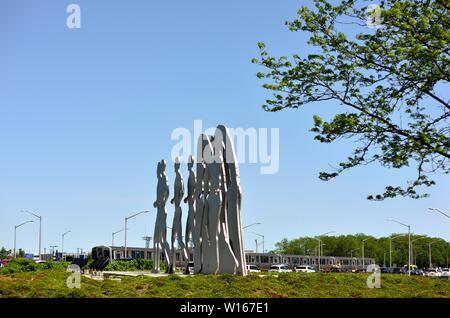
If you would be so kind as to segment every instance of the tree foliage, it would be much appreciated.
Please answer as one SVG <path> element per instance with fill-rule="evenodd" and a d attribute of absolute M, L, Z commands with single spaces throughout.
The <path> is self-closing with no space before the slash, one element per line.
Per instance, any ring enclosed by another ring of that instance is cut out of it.
<path fill-rule="evenodd" d="M 374 258 L 377 264 L 389 266 L 390 261 L 389 257 L 390 239 L 393 238 L 392 243 L 392 263 L 402 266 L 407 264 L 408 256 L 408 235 L 394 234 L 388 237 L 375 238 L 375 237 L 363 234 L 358 234 L 354 235 L 328 236 L 321 238 L 323 245 L 323 256 L 362 257 L 362 240 L 368 239 L 365 243 L 365 257 L 369 257 Z M 415 240 L 413 243 L 413 262 L 421 268 L 425 268 L 429 266 L 429 243 L 433 242 L 431 246 L 432 254 L 432 266 L 447 267 L 448 263 L 449 244 L 444 239 L 417 235 L 412 235 L 411 240 Z M 290 240 L 285 239 L 275 244 L 276 249 L 275 253 L 302 255 L 318 255 L 318 242 L 316 238 L 308 237 L 301 237 L 296 239 Z"/>
<path fill-rule="evenodd" d="M 383 193 L 367 197 L 373 200 L 381 200 L 399 195 L 414 198 L 428 196 L 418 187 L 429 187 L 436 183 L 429 177 L 435 173 L 449 174 L 450 144 L 450 105 L 445 90 L 449 90 L 450 69 L 449 48 L 450 39 L 449 2 L 444 0 L 414 1 L 385 0 L 380 2 L 381 25 L 377 28 L 369 28 L 365 22 L 375 14 L 365 7 L 366 2 L 346 0 L 335 6 L 325 0 L 315 0 L 315 10 L 304 6 L 298 10 L 298 16 L 292 21 L 285 22 L 292 32 L 306 32 L 310 35 L 308 44 L 315 47 L 317 54 L 274 57 L 268 54 L 265 43 L 259 42 L 260 58 L 252 61 L 264 67 L 265 71 L 256 73 L 258 77 L 265 80 L 263 87 L 274 92 L 273 97 L 262 106 L 267 111 L 274 112 L 289 108 L 298 108 L 310 103 L 336 101 L 341 105 L 333 119 L 326 120 L 315 115 L 312 131 L 319 142 L 330 143 L 343 138 L 348 138 L 356 143 L 353 153 L 333 171 L 320 173 L 319 179 L 329 180 L 351 168 L 376 162 L 387 168 L 401 168 L 413 166 L 418 173 L 405 185 L 386 186 Z"/>

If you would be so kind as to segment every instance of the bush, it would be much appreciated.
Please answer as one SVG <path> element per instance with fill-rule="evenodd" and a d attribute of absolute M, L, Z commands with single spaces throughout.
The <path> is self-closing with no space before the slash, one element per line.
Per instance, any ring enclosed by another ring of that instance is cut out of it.
<path fill-rule="evenodd" d="M 21 258 L 13 259 L 4 267 L 0 269 L 0 274 L 5 274 L 25 272 L 32 272 L 40 270 L 57 269 L 62 269 L 62 270 L 66 269 L 69 263 L 65 262 L 58 262 L 48 261 L 44 263 L 37 263 L 31 259 Z"/>
<path fill-rule="evenodd" d="M 108 271 L 148 271 L 153 269 L 153 261 L 151 260 L 139 259 L 136 260 L 124 261 L 117 260 L 119 261 L 114 261 L 108 264 L 108 266 L 103 270 Z"/>

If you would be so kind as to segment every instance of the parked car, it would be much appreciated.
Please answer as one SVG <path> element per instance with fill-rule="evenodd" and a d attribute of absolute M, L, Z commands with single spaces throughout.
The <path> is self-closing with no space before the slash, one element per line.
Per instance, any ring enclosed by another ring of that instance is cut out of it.
<path fill-rule="evenodd" d="M 387 267 L 381 267 L 380 270 L 381 273 L 390 273 L 389 270 L 389 268 Z"/>
<path fill-rule="evenodd" d="M 445 277 L 449 278 L 450 274 L 450 269 L 448 268 L 442 268 L 441 271 L 441 277 Z"/>
<path fill-rule="evenodd" d="M 405 274 L 406 272 L 406 268 L 402 267 L 396 267 L 392 268 L 392 273 L 395 274 Z"/>
<path fill-rule="evenodd" d="M 429 277 L 441 277 L 441 272 L 436 269 L 428 269 L 427 273 L 426 271 L 426 276 Z"/>
<path fill-rule="evenodd" d="M 368 271 L 364 268 L 359 268 L 361 269 L 357 269 L 356 272 L 359 273 L 365 273 Z"/>
<path fill-rule="evenodd" d="M 299 272 L 312 273 L 317 271 L 312 267 L 307 265 L 305 266 L 301 265 L 303 266 L 297 266 L 295 269 L 296 272 Z"/>
<path fill-rule="evenodd" d="M 418 269 L 413 270 L 411 271 L 411 275 L 422 276 L 424 276 L 425 275 L 423 271 Z"/>
<path fill-rule="evenodd" d="M 283 264 L 277 264 L 275 265 L 271 265 L 269 272 L 292 272 L 291 268 L 290 270 L 288 266 L 289 265 Z"/>
<path fill-rule="evenodd" d="M 254 272 L 252 273 L 257 273 L 261 272 L 261 271 L 257 265 L 251 265 L 247 264 L 246 266 L 247 272 L 251 273 Z"/>

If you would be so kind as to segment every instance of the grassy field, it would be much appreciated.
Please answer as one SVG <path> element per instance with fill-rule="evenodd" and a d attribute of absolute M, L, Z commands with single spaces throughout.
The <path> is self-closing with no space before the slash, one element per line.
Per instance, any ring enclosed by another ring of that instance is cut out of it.
<path fill-rule="evenodd" d="M 409 277 L 401 275 L 383 275 L 381 282 L 383 286 L 379 289 L 369 289 L 366 285 L 367 274 L 319 273 L 288 273 L 277 276 L 273 275 L 239 277 L 231 275 L 183 277 L 174 276 L 153 278 L 149 277 L 125 277 L 120 281 L 111 280 L 97 281 L 82 277 L 80 289 L 70 289 L 66 287 L 66 280 L 69 274 L 63 270 L 52 269 L 40 271 L 0 275 L 0 297 L 125 297 L 186 297 L 190 298 L 223 297 L 239 298 L 244 297 L 256 298 L 263 297 L 292 297 L 296 298 L 307 297 L 409 297 L 445 297 L 450 298 L 450 281 L 436 278 L 416 277 Z"/>

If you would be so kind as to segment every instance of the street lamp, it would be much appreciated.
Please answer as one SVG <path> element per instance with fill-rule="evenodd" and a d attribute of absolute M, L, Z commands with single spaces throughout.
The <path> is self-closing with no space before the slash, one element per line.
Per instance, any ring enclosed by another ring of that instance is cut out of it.
<path fill-rule="evenodd" d="M 360 248 L 354 249 L 350 251 L 350 255 L 352 259 L 353 257 L 353 252 L 361 249 L 361 246 Z"/>
<path fill-rule="evenodd" d="M 24 222 L 18 225 L 15 225 L 14 228 L 14 254 L 13 254 L 15 259 L 16 257 L 16 232 L 17 228 L 18 228 L 28 223 L 32 223 L 34 221 L 30 220 L 25 222 Z"/>
<path fill-rule="evenodd" d="M 320 273 L 321 263 L 321 241 L 320 237 L 325 236 L 332 233 L 337 233 L 334 231 L 330 231 L 328 232 L 327 232 L 314 238 L 315 239 L 318 241 L 318 269 Z"/>
<path fill-rule="evenodd" d="M 262 223 L 260 222 L 255 222 L 257 223 L 253 223 L 249 225 L 243 227 L 242 229 L 245 229 L 255 225 L 259 225 Z"/>
<path fill-rule="evenodd" d="M 127 250 L 127 224 L 128 220 L 141 214 L 145 213 L 149 213 L 151 211 L 142 211 L 125 218 L 125 224 L 124 228 L 125 238 L 124 236 L 125 242 L 125 248 L 124 246 L 125 252 L 125 259 L 129 258 L 128 257 Z"/>
<path fill-rule="evenodd" d="M 431 241 L 433 242 L 429 242 L 429 269 L 433 268 L 432 267 L 432 259 L 431 246 L 432 244 L 437 242 L 439 241 Z"/>
<path fill-rule="evenodd" d="M 61 253 L 61 261 L 65 260 L 64 259 L 64 239 L 65 235 L 71 232 L 71 230 L 70 230 L 66 231 L 66 232 L 62 234 L 62 238 Z"/>
<path fill-rule="evenodd" d="M 265 239 L 264 235 L 254 232 L 251 232 L 254 234 L 262 238 L 262 243 L 263 251 L 261 252 L 265 253 L 265 249 L 264 242 L 265 244 Z"/>
<path fill-rule="evenodd" d="M 426 238 L 426 236 L 422 235 L 421 236 L 413 240 L 411 240 L 411 261 L 415 264 L 413 265 L 417 265 L 415 260 L 414 258 L 413 243 L 414 242 L 421 239 Z"/>
<path fill-rule="evenodd" d="M 126 229 L 123 229 L 119 230 L 115 232 L 112 233 L 112 245 L 110 246 L 114 246 L 114 239 L 115 235 L 119 233 L 124 231 Z"/>
<path fill-rule="evenodd" d="M 429 210 L 438 212 L 439 213 L 450 219 L 450 215 L 449 215 L 438 209 L 434 208 L 428 208 Z"/>
<path fill-rule="evenodd" d="M 321 246 L 321 255 L 323 256 L 324 255 L 323 252 L 323 246 L 327 245 L 322 243 Z"/>
<path fill-rule="evenodd" d="M 368 238 L 367 238 L 363 240 L 362 241 L 362 267 L 364 270 L 365 266 L 365 260 L 364 249 L 364 245 L 365 241 L 370 240 L 368 239 L 372 239 L 374 238 L 370 237 Z"/>
<path fill-rule="evenodd" d="M 23 210 L 22 212 L 27 213 L 39 219 L 39 260 L 41 260 L 41 245 L 42 239 L 41 241 L 42 235 L 41 236 L 42 225 L 42 216 L 28 211 L 27 210 Z"/>
<path fill-rule="evenodd" d="M 390 238 L 390 249 L 389 254 L 390 256 L 389 255 L 390 259 L 390 268 L 392 268 L 392 241 L 397 238 L 405 235 L 407 234 L 403 234 L 393 237 Z"/>
<path fill-rule="evenodd" d="M 410 277 L 411 273 L 411 226 L 398 221 L 393 219 L 387 219 L 387 221 L 389 221 L 397 223 L 408 228 L 408 274 Z"/>

